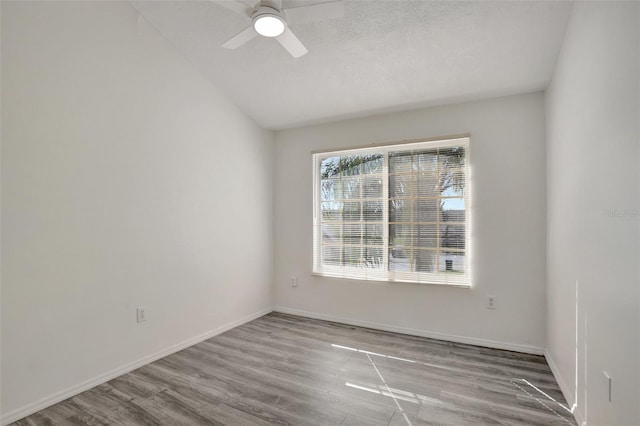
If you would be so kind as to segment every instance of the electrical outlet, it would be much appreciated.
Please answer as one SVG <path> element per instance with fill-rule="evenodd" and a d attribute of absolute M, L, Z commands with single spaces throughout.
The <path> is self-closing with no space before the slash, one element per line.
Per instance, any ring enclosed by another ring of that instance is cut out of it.
<path fill-rule="evenodd" d="M 146 307 L 138 307 L 137 310 L 137 322 L 139 323 L 143 322 L 147 320 L 146 309 Z"/>
<path fill-rule="evenodd" d="M 489 295 L 487 298 L 487 309 L 496 309 L 496 296 Z"/>
<path fill-rule="evenodd" d="M 297 287 L 298 285 L 298 280 L 296 276 L 291 276 L 290 279 L 290 283 L 291 287 Z"/>

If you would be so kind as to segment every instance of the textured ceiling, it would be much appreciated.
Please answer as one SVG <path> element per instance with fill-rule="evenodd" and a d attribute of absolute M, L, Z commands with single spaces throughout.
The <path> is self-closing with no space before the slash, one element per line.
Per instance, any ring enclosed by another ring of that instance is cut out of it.
<path fill-rule="evenodd" d="M 445 103 L 527 92 L 545 88 L 550 79 L 572 5 L 564 1 L 475 1 L 345 0 L 344 18 L 289 26 L 310 51 L 305 56 L 294 60 L 275 40 L 258 37 L 236 50 L 221 48 L 222 43 L 249 25 L 249 18 L 237 14 L 211 1 L 130 1 L 134 7 L 248 115 L 265 128 L 276 129 Z M 320 1 L 284 0 L 283 7 L 316 3 Z"/>

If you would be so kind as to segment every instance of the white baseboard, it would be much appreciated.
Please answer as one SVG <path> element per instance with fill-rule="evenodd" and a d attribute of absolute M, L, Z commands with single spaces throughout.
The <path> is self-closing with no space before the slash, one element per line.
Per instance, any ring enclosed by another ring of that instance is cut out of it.
<path fill-rule="evenodd" d="M 215 336 L 243 324 L 258 318 L 271 312 L 273 308 L 267 308 L 226 324 L 217 328 L 198 335 L 150 355 L 144 357 L 88 380 L 84 382 L 53 394 L 38 401 L 27 405 L 2 415 L 0 422 L 2 425 L 6 425 L 78 394 L 145 365 Z"/>
<path fill-rule="evenodd" d="M 544 355 L 544 349 L 539 347 L 490 340 L 449 334 L 424 330 L 401 327 L 379 323 L 370 322 L 305 311 L 286 307 L 276 306 L 273 311 L 289 314 L 351 325 L 404 334 L 441 340 L 492 348 L 539 355 Z"/>
<path fill-rule="evenodd" d="M 572 408 L 572 413 L 578 425 L 586 426 L 583 415 L 578 408 L 575 393 L 575 389 L 570 388 L 566 383 L 549 352 L 545 349 L 544 355 L 555 379 L 558 384 L 569 407 Z"/>

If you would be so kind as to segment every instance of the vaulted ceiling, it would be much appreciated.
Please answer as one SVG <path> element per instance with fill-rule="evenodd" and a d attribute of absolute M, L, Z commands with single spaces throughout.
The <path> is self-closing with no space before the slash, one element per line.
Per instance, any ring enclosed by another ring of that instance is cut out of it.
<path fill-rule="evenodd" d="M 133 6 L 238 106 L 264 128 L 279 129 L 358 116 L 489 97 L 514 94 L 544 89 L 550 80 L 572 5 L 565 1 L 519 1 L 344 0 L 345 13 L 343 18 L 289 25 L 310 52 L 295 60 L 275 40 L 257 37 L 236 50 L 225 49 L 220 45 L 250 24 L 249 18 L 233 12 L 214 1 L 130 1 Z M 283 0 L 283 8 L 318 3 L 323 1 Z M 255 1 L 242 1 L 253 7 Z"/>

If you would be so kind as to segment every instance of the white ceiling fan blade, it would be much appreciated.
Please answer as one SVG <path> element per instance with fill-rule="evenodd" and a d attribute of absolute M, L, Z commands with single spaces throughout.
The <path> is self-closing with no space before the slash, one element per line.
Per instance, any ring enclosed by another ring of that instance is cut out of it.
<path fill-rule="evenodd" d="M 282 9 L 282 0 L 262 0 L 259 2 L 261 6 L 268 6 L 273 8 L 279 11 Z"/>
<path fill-rule="evenodd" d="M 222 46 L 228 49 L 235 49 L 239 47 L 254 38 L 257 34 L 252 24 L 241 32 L 235 36 L 225 42 Z"/>
<path fill-rule="evenodd" d="M 298 58 L 302 56 L 308 52 L 306 48 L 288 27 L 285 27 L 284 33 L 276 38 L 276 39 L 294 58 Z"/>
<path fill-rule="evenodd" d="M 345 10 L 343 1 L 339 0 L 311 5 L 307 6 L 303 6 L 285 9 L 284 11 L 288 19 L 291 23 L 319 21 L 322 20 L 342 18 Z"/>
<path fill-rule="evenodd" d="M 211 0 L 215 3 L 227 9 L 237 13 L 243 15 L 250 17 L 252 14 L 254 9 L 238 1 L 234 0 Z"/>

